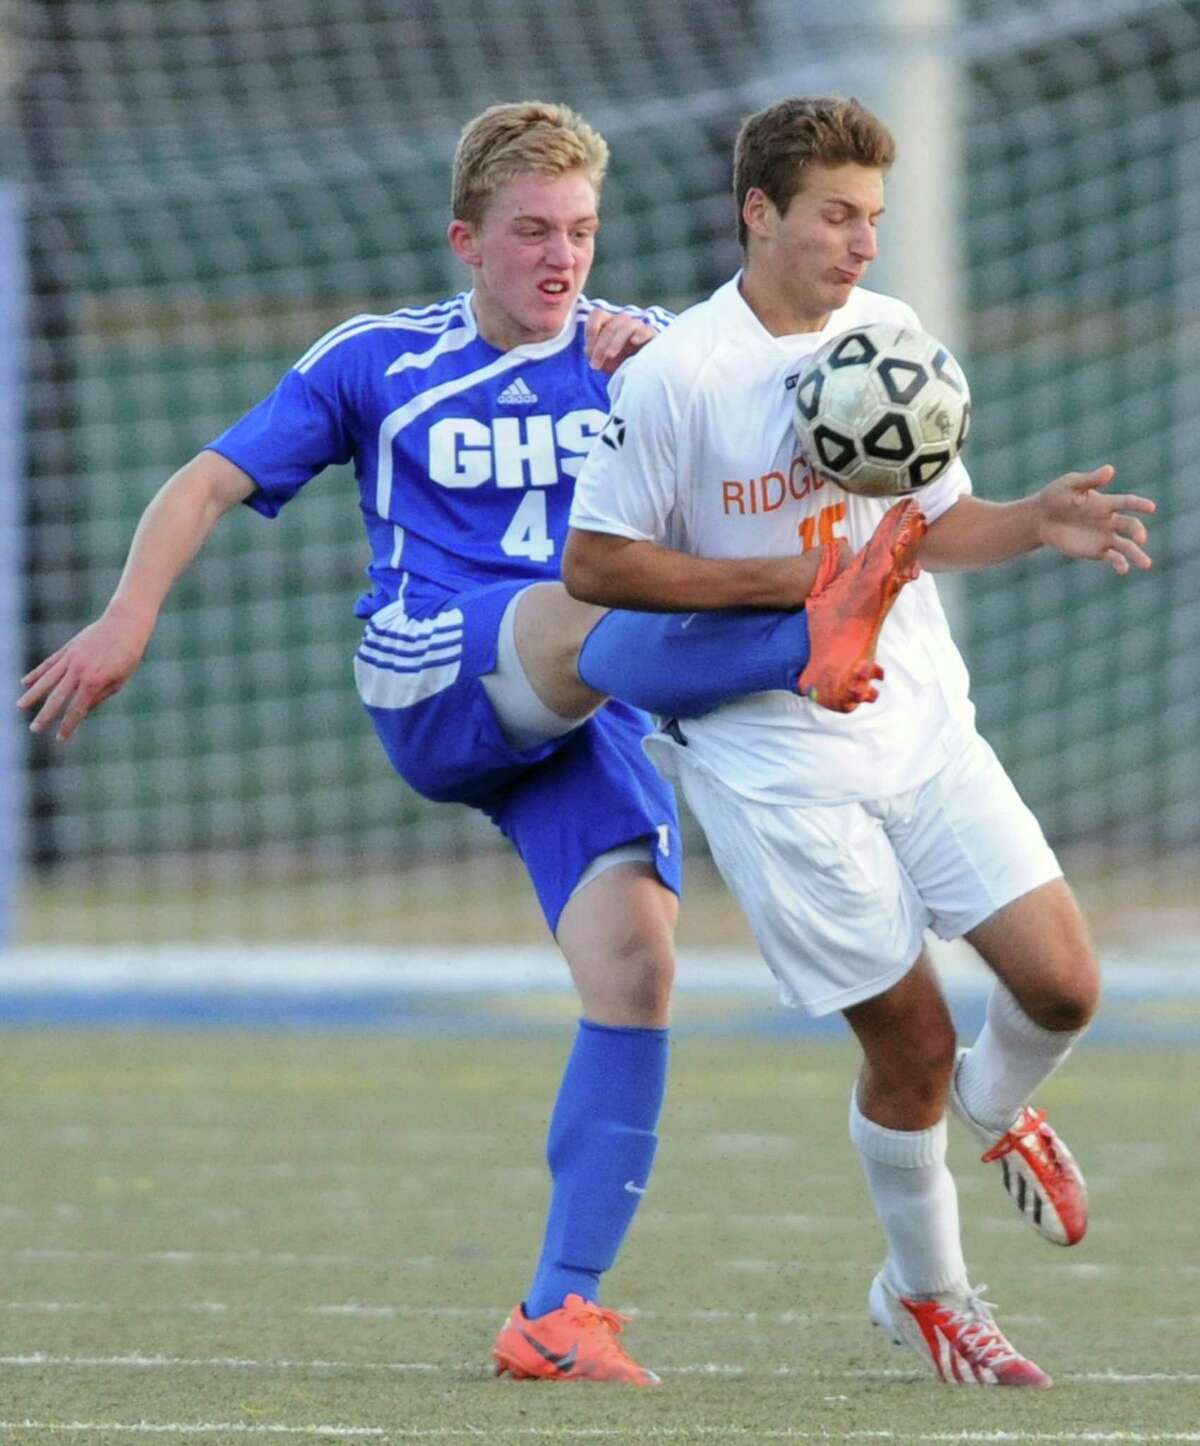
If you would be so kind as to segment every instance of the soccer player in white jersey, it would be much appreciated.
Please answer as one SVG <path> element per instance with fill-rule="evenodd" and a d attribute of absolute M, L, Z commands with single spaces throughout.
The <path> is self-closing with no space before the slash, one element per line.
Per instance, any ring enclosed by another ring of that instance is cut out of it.
<path fill-rule="evenodd" d="M 946 1166 L 946 1099 L 978 1138 L 1028 1222 L 1057 1244 L 1075 1244 L 1086 1228 L 1086 1190 L 1077 1166 L 1030 1097 L 1066 1056 L 1097 1005 L 1098 969 L 1082 916 L 1038 825 L 974 726 L 966 675 L 930 578 L 923 575 L 901 593 L 881 632 L 878 655 L 888 677 L 877 704 L 842 717 L 780 690 L 731 702 L 701 717 L 671 720 L 647 745 L 666 775 L 678 780 L 787 1000 L 815 1015 L 842 1010 L 865 1054 L 850 1106 L 850 1128 L 886 1238 L 887 1256 L 869 1294 L 870 1316 L 945 1382 L 1047 1386 L 1049 1376 L 1014 1349 L 967 1278 L 954 1182 Z M 562 577 L 578 598 L 622 608 L 703 612 L 717 584 L 726 603 L 751 559 L 783 561 L 834 539 L 860 549 L 889 506 L 815 477 L 798 451 L 792 425 L 793 385 L 805 358 L 828 338 L 860 322 L 918 323 L 909 306 L 860 285 L 874 255 L 894 141 L 882 123 L 855 101 L 810 97 L 785 100 L 748 119 L 736 142 L 735 185 L 744 268 L 709 300 L 686 312 L 614 380 L 612 444 L 590 453 L 576 488 Z M 1154 511 L 1150 500 L 1106 494 L 1112 468 L 1062 476 L 1022 501 L 996 505 L 975 498 L 961 463 L 917 495 L 925 532 L 915 556 L 930 571 L 991 566 L 1043 546 L 1109 564 L 1118 574 L 1150 566 L 1140 514 Z M 997 976 L 980 1038 L 957 1057 L 954 1028 L 923 942 L 924 930 L 968 939 Z"/>
<path fill-rule="evenodd" d="M 600 1275 L 611 1266 L 648 1183 L 665 1085 L 681 848 L 674 794 L 641 751 L 650 718 L 582 681 L 576 666 L 580 643 L 595 632 L 617 642 L 603 677 L 643 684 L 646 702 L 674 708 L 673 642 L 649 643 L 637 618 L 638 647 L 621 645 L 622 618 L 568 597 L 557 577 L 574 478 L 609 412 L 606 370 L 654 336 L 667 314 L 590 302 L 581 294 L 591 265 L 608 146 L 568 107 L 531 102 L 491 107 L 464 128 L 455 157 L 449 244 L 473 276 L 473 289 L 432 306 L 353 318 L 317 341 L 269 396 L 170 479 L 142 515 L 119 586 L 104 614 L 27 675 L 20 706 L 37 710 L 32 727 L 68 739 L 89 711 L 121 688 L 137 668 L 169 590 L 224 513 L 240 502 L 271 518 L 328 464 L 353 462 L 371 552 L 370 587 L 357 604 L 366 629 L 354 666 L 359 692 L 394 768 L 425 797 L 469 803 L 485 812 L 517 846 L 579 992 L 584 1011 L 551 1120 L 547 1153 L 554 1185 L 542 1252 L 530 1289 L 501 1331 L 493 1352 L 497 1367 L 518 1376 L 656 1383 L 620 1346 L 621 1318 L 598 1304 Z M 907 576 L 908 557 L 883 531 L 853 588 L 832 589 L 804 615 L 805 565 L 793 568 L 778 591 L 776 658 L 742 650 L 731 618 L 724 673 L 734 692 L 766 686 L 818 688 L 834 706 L 851 708 L 874 695 L 873 632 Z M 706 657 L 694 671 L 702 690 L 712 685 Z"/>

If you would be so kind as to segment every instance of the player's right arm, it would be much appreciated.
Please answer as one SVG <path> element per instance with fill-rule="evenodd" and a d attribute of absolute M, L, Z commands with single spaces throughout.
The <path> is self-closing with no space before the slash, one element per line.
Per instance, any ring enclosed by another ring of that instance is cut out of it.
<path fill-rule="evenodd" d="M 671 549 L 651 541 L 593 529 L 581 523 L 570 528 L 563 556 L 562 577 L 568 592 L 577 599 L 607 607 L 652 612 L 699 612 L 741 607 L 777 611 L 802 607 L 815 581 L 821 555 L 818 549 L 784 558 L 707 558 Z"/>
<path fill-rule="evenodd" d="M 119 584 L 103 613 L 21 679 L 25 688 L 17 707 L 37 711 L 29 727 L 36 733 L 43 733 L 61 716 L 56 738 L 66 741 L 92 709 L 120 690 L 138 668 L 166 596 L 225 513 L 255 492 L 255 482 L 239 467 L 216 452 L 204 450 L 173 475 L 148 504 L 137 526 Z"/>
<path fill-rule="evenodd" d="M 651 366 L 652 353 L 672 340 L 670 332 L 645 355 L 629 361 L 610 386 L 612 413 L 577 477 L 561 576 L 568 592 L 577 599 L 607 607 L 640 611 L 689 613 L 739 607 L 778 610 L 802 607 L 815 581 L 821 554 L 815 550 L 784 557 L 706 557 L 671 547 L 672 519 L 687 507 L 682 478 L 690 464 L 680 440 L 696 430 L 684 418 L 696 348 L 677 348 Z"/>

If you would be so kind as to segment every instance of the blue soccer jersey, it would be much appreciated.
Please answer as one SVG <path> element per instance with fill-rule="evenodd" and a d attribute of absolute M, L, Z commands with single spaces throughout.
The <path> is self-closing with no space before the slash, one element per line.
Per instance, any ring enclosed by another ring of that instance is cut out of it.
<path fill-rule="evenodd" d="M 429 307 L 355 317 L 327 333 L 290 369 L 272 393 L 209 446 L 244 470 L 258 485 L 247 503 L 270 517 L 328 465 L 353 462 L 370 548 L 372 589 L 359 600 L 358 615 L 368 617 L 400 596 L 420 607 L 494 581 L 558 579 L 575 477 L 609 413 L 607 377 L 590 366 L 585 355 L 585 323 L 592 308 L 627 311 L 658 328 L 671 318 L 660 309 L 619 308 L 580 297 L 570 323 L 553 339 L 500 352 L 478 334 L 468 292 Z"/>
<path fill-rule="evenodd" d="M 354 669 L 358 690 L 394 769 L 420 794 L 434 800 L 466 803 L 483 810 L 515 844 L 529 873 L 551 931 L 588 863 L 611 850 L 644 840 L 662 883 L 679 892 L 682 854 L 674 798 L 639 746 L 651 727 L 648 716 L 614 700 L 571 732 L 529 749 L 508 744 L 480 679 L 495 666 L 498 625 L 510 598 L 530 582 L 558 579 L 576 477 L 609 412 L 607 377 L 590 366 L 585 355 L 586 318 L 594 307 L 631 312 L 656 328 L 670 321 L 669 312 L 612 307 L 580 297 L 569 324 L 553 339 L 500 352 L 478 334 L 468 292 L 428 308 L 352 318 L 316 342 L 263 401 L 210 445 L 258 484 L 247 503 L 271 517 L 328 465 L 353 463 L 371 552 L 371 590 L 358 599 L 358 615 L 368 619 Z"/>

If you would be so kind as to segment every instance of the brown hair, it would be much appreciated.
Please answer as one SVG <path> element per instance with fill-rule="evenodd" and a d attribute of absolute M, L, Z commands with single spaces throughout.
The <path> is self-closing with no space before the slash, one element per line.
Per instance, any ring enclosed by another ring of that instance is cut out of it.
<path fill-rule="evenodd" d="M 747 194 L 753 188 L 761 189 L 782 216 L 795 196 L 802 189 L 806 170 L 813 165 L 836 166 L 850 163 L 887 172 L 895 158 L 895 140 L 886 125 L 856 99 L 837 97 L 792 97 L 779 102 L 749 117 L 742 125 L 735 144 L 734 189 L 738 212 L 738 236 L 743 249 L 747 242 L 747 229 L 742 213 Z"/>
<path fill-rule="evenodd" d="M 479 225 L 497 189 L 518 175 L 534 173 L 554 177 L 575 169 L 584 170 L 598 195 L 607 169 L 609 150 L 607 143 L 581 116 L 563 104 L 528 101 L 491 106 L 466 124 L 456 146 L 452 174 L 452 213 L 455 219 Z"/>

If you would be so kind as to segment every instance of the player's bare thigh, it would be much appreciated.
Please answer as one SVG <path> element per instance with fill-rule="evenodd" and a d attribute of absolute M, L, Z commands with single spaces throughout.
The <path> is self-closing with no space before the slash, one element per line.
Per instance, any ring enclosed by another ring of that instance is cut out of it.
<path fill-rule="evenodd" d="M 579 649 L 595 624 L 607 609 L 573 599 L 560 583 L 536 583 L 524 590 L 519 597 L 515 619 L 515 642 L 521 663 L 530 682 L 541 701 L 562 718 L 585 718 L 604 702 L 605 696 L 588 687 L 578 678 L 577 665 Z"/>
<path fill-rule="evenodd" d="M 587 1018 L 597 1023 L 626 1027 L 659 1028 L 667 1026 L 675 963 L 673 936 L 679 908 L 677 896 L 661 882 L 649 858 L 645 863 L 625 862 L 606 869 L 571 897 L 561 913 L 555 937 L 571 970 Z"/>
<path fill-rule="evenodd" d="M 1007 903 L 965 936 L 1009 989 L 1028 1016 L 1045 1029 L 1070 1032 L 1085 1027 L 1095 1009 L 1100 991 L 1099 967 L 1084 917 L 1066 880 L 1058 877 Z"/>

